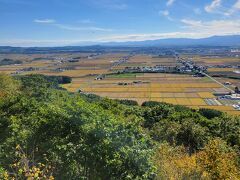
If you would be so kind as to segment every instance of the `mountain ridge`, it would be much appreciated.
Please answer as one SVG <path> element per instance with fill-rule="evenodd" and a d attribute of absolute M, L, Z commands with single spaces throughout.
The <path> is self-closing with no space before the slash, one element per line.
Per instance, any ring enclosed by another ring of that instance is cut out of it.
<path fill-rule="evenodd" d="M 195 47 L 199 46 L 214 47 L 232 47 L 230 46 L 236 47 L 240 47 L 240 35 L 228 35 L 224 36 L 210 36 L 212 37 L 194 39 L 192 38 L 169 38 L 152 40 L 136 41 L 130 41 L 118 42 L 114 41 L 108 42 L 87 42 L 86 44 L 80 43 L 82 44 L 76 43 L 63 46 L 60 45 L 58 46 L 12 46 L 5 45 L 0 46 L 0 52 L 1 54 L 4 49 L 4 52 L 10 50 L 11 53 L 13 49 L 14 50 L 19 51 L 20 48 L 20 50 L 27 49 L 38 49 L 42 50 L 53 49 L 67 49 L 69 50 L 79 48 L 100 48 L 107 47 L 105 48 L 112 47 L 137 47 L 135 48 L 142 47 Z"/>
<path fill-rule="evenodd" d="M 110 46 L 138 46 L 142 47 L 143 46 L 240 46 L 240 35 L 228 35 L 224 36 L 211 36 L 211 37 L 195 39 L 191 38 L 169 38 L 153 40 L 136 41 L 116 42 L 108 42 L 99 44 L 97 45 Z"/>

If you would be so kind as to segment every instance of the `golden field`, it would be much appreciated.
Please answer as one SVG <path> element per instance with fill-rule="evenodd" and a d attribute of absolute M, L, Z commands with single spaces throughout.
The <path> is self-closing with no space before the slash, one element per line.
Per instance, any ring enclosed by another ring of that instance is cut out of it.
<path fill-rule="evenodd" d="M 150 73 L 139 73 L 134 75 L 124 76 L 108 76 L 100 81 L 93 80 L 99 75 L 112 73 L 126 68 L 124 67 L 136 67 L 162 65 L 174 67 L 178 64 L 174 58 L 168 58 L 152 57 L 148 55 L 134 55 L 125 63 L 116 66 L 112 66 L 113 63 L 118 61 L 122 57 L 128 54 L 105 54 L 90 58 L 86 57 L 90 54 L 85 53 L 67 54 L 57 54 L 43 55 L 39 54 L 35 55 L 0 55 L 0 57 L 16 58 L 24 61 L 24 63 L 20 65 L 0 66 L 0 71 L 10 74 L 22 69 L 30 67 L 40 68 L 36 71 L 29 71 L 21 73 L 24 74 L 41 74 L 57 76 L 68 76 L 72 77 L 72 83 L 63 85 L 61 86 L 72 92 L 77 92 L 79 89 L 85 93 L 92 93 L 113 99 L 128 99 L 135 100 L 140 104 L 146 101 L 155 101 L 171 103 L 171 104 L 184 105 L 193 108 L 209 108 L 221 110 L 234 114 L 238 114 L 240 113 L 229 106 L 209 106 L 205 101 L 205 99 L 215 99 L 214 92 L 222 91 L 222 87 L 208 78 L 194 77 L 190 75 L 182 74 Z M 213 65 L 218 63 L 222 63 L 226 62 L 231 63 L 235 63 L 239 61 L 239 59 L 233 58 L 211 58 L 198 56 L 192 58 L 196 63 L 201 64 Z M 231 68 L 209 68 L 209 72 L 229 72 L 235 70 Z M 71 63 L 67 61 L 63 63 L 59 60 L 73 58 L 77 59 L 79 56 L 79 61 Z M 53 58 L 53 60 L 46 60 L 34 61 L 33 58 Z M 56 72 L 57 68 L 66 68 L 72 70 L 65 70 L 62 72 Z M 240 84 L 239 80 L 228 80 L 235 84 Z M 220 79 L 218 80 L 224 82 L 229 81 L 226 79 Z M 133 84 L 134 81 L 140 81 L 140 84 Z M 124 86 L 120 85 L 117 83 L 128 83 Z"/>

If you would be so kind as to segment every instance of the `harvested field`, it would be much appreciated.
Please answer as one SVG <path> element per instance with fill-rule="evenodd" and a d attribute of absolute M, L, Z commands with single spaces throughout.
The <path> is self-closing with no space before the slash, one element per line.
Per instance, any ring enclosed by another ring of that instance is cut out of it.
<path fill-rule="evenodd" d="M 208 72 L 232 72 L 236 69 L 231 68 L 208 68 Z"/>
<path fill-rule="evenodd" d="M 19 74 L 41 74 L 59 76 L 68 76 L 72 77 L 72 83 L 63 85 L 61 86 L 72 92 L 80 90 L 86 93 L 92 93 L 103 97 L 107 97 L 113 99 L 126 99 L 135 100 L 140 104 L 146 101 L 152 101 L 165 102 L 173 104 L 183 105 L 194 108 L 210 108 L 224 111 L 233 114 L 240 114 L 240 113 L 230 106 L 218 104 L 215 100 L 216 98 L 212 93 L 219 92 L 226 92 L 226 89 L 223 88 L 218 84 L 205 77 L 194 77 L 190 75 L 184 74 L 156 73 L 144 73 L 112 74 L 128 67 L 138 67 L 162 65 L 172 67 L 179 65 L 174 58 L 167 58 L 155 57 L 148 55 L 135 55 L 130 57 L 127 61 L 116 66 L 112 65 L 127 54 L 103 54 L 89 57 L 90 53 L 64 53 L 62 54 L 52 54 L 20 55 L 0 55 L 0 57 L 23 60 L 23 64 L 19 65 L 0 66 L 0 71 L 6 73 L 10 74 L 25 68 L 33 67 L 39 70 L 27 71 L 22 72 Z M 191 59 L 198 64 L 208 65 L 214 67 L 219 67 L 215 65 L 227 63 L 228 64 L 239 64 L 239 58 L 224 58 L 195 56 Z M 224 73 L 233 74 L 234 68 L 208 68 L 209 73 Z M 226 82 L 230 82 L 233 84 L 229 87 L 233 89 L 237 86 L 240 86 L 240 81 L 236 79 L 220 78 L 216 78 L 223 83 Z M 102 74 L 107 74 L 106 77 L 99 81 L 94 80 L 97 76 Z M 77 59 L 77 62 L 68 62 L 72 58 Z"/>

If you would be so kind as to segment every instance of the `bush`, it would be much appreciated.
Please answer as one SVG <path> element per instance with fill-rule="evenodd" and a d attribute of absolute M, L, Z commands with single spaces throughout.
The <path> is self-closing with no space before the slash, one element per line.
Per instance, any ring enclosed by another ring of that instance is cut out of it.
<path fill-rule="evenodd" d="M 224 114 L 220 111 L 212 109 L 208 109 L 202 108 L 203 109 L 199 109 L 199 113 L 203 116 L 209 119 L 212 119 L 216 117 L 220 117 Z"/>
<path fill-rule="evenodd" d="M 150 108 L 155 106 L 162 105 L 167 105 L 167 103 L 154 101 L 147 101 L 143 103 L 142 106 L 145 107 L 150 107 Z"/>
<path fill-rule="evenodd" d="M 121 104 L 131 106 L 137 106 L 138 105 L 137 101 L 131 100 L 116 100 Z"/>

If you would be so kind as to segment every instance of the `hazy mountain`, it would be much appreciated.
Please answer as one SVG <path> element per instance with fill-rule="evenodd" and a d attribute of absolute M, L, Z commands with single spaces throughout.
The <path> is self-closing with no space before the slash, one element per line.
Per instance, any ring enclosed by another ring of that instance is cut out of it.
<path fill-rule="evenodd" d="M 150 40 L 142 41 L 116 42 L 110 42 L 101 44 L 101 45 L 110 46 L 240 46 L 240 35 L 231 35 L 227 36 L 214 36 L 207 38 L 196 39 L 184 38 L 170 38 L 166 39 Z"/>
<path fill-rule="evenodd" d="M 207 38 L 198 39 L 182 38 L 174 38 L 164 39 L 152 40 L 140 41 L 118 42 L 97 43 L 92 42 L 87 45 L 79 44 L 71 44 L 70 46 L 56 47 L 18 47 L 4 46 L 0 46 L 0 53 L 46 53 L 53 52 L 57 53 L 62 52 L 101 52 L 110 51 L 110 50 L 114 51 L 119 48 L 125 51 L 131 50 L 132 48 L 145 47 L 168 48 L 174 47 L 177 48 L 186 47 L 207 46 L 211 47 L 230 46 L 240 47 L 240 35 L 232 35 L 230 36 L 215 36 Z"/>

